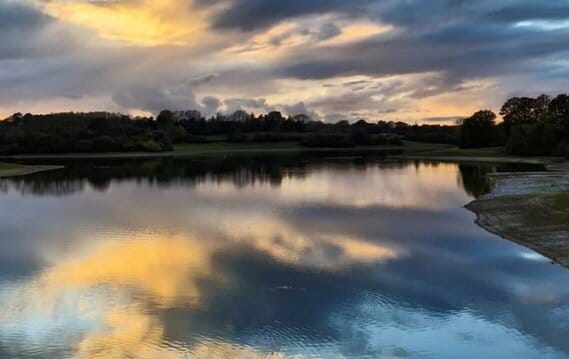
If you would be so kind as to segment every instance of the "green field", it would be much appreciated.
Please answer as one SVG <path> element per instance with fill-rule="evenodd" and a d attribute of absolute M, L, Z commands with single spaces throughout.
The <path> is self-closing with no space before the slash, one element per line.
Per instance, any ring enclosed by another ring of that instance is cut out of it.
<path fill-rule="evenodd" d="M 22 167 L 22 165 L 16 164 L 14 163 L 0 162 L 0 170 L 8 170 L 17 169 Z"/>
<path fill-rule="evenodd" d="M 199 144 L 180 144 L 174 146 L 173 155 L 180 156 L 207 155 L 244 154 L 279 153 L 323 152 L 362 153 L 367 153 L 384 154 L 402 152 L 403 146 L 380 145 L 376 146 L 358 146 L 346 148 L 314 147 L 310 148 L 301 146 L 298 142 L 269 142 L 247 143 L 217 142 L 213 143 Z"/>
<path fill-rule="evenodd" d="M 461 149 L 457 146 L 452 145 L 424 143 L 409 141 L 404 141 L 403 146 L 393 146 L 389 145 L 377 146 L 359 146 L 348 148 L 309 148 L 301 146 L 298 142 L 277 142 L 255 143 L 244 143 L 216 142 L 201 144 L 180 144 L 174 146 L 174 153 L 192 155 L 193 154 L 208 153 L 258 152 L 303 151 L 334 150 L 350 152 L 351 151 L 383 151 L 400 150 L 405 155 L 451 156 L 486 157 L 505 157 L 505 147 L 493 147 L 469 149 Z"/>
<path fill-rule="evenodd" d="M 359 146 L 344 148 L 322 147 L 303 147 L 298 141 L 268 142 L 220 142 L 195 143 L 177 144 L 172 152 L 160 152 L 156 153 L 148 152 L 86 153 L 54 154 L 41 154 L 10 156 L 5 157 L 26 159 L 31 158 L 109 158 L 142 157 L 197 156 L 218 156 L 246 154 L 254 154 L 327 152 L 363 155 L 374 155 L 397 154 L 405 156 L 446 157 L 507 157 L 503 147 L 495 147 L 475 149 L 461 149 L 453 145 L 423 143 L 408 141 L 403 141 L 403 146 L 387 145 Z M 21 167 L 21 165 L 4 162 L 0 162 L 0 170 L 6 170 Z"/>
<path fill-rule="evenodd" d="M 296 142 L 277 142 L 255 143 L 243 143 L 221 142 L 213 142 L 209 143 L 200 143 L 180 144 L 174 145 L 174 154 L 191 154 L 224 152 L 245 151 L 253 151 L 257 150 L 262 151 L 289 150 L 300 150 L 303 148 Z"/>

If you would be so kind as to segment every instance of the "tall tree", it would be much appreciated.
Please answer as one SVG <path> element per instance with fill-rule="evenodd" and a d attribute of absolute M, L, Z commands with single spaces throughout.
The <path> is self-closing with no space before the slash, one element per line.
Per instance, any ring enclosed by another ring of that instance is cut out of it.
<path fill-rule="evenodd" d="M 565 94 L 558 94 L 549 104 L 549 110 L 552 121 L 557 124 L 564 126 L 567 129 L 569 129 L 569 95 Z"/>
<path fill-rule="evenodd" d="M 461 127 L 459 143 L 461 148 L 485 147 L 493 144 L 495 136 L 495 124 L 496 114 L 490 110 L 482 110 L 475 113 L 470 117 L 464 120 Z"/>
<path fill-rule="evenodd" d="M 547 112 L 550 100 L 547 95 L 542 95 L 536 98 L 524 97 L 515 97 L 508 100 L 502 107 L 500 111 L 500 114 L 503 118 L 506 131 L 509 133 L 512 127 L 516 125 L 536 123 L 544 120 Z"/>

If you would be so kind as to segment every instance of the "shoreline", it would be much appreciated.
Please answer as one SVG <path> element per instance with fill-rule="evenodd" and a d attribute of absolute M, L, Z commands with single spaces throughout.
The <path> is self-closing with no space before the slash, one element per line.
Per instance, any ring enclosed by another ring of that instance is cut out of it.
<path fill-rule="evenodd" d="M 403 147 L 391 146 L 367 146 L 344 148 L 322 147 L 313 147 L 315 148 L 290 146 L 291 147 L 277 147 L 271 148 L 259 146 L 260 147 L 240 147 L 216 148 L 201 148 L 197 147 L 187 150 L 183 148 L 181 149 L 168 152 L 120 152 L 98 153 L 78 153 L 56 154 L 38 154 L 10 155 L 0 156 L 0 160 L 26 160 L 49 159 L 80 159 L 147 158 L 189 157 L 209 155 L 269 154 L 308 153 L 373 153 L 381 155 L 391 155 L 405 151 Z"/>
<path fill-rule="evenodd" d="M 415 160 L 435 161 L 446 162 L 476 163 L 514 163 L 522 164 L 524 163 L 529 164 L 546 165 L 555 160 L 553 159 L 531 158 L 498 156 L 449 156 L 443 155 L 439 156 L 435 155 L 427 155 L 413 154 L 407 155 L 404 154 L 400 155 L 390 155 L 389 157 L 394 159 Z"/>
<path fill-rule="evenodd" d="M 60 169 L 64 168 L 64 166 L 50 165 L 23 165 L 13 168 L 0 170 L 0 178 L 23 176 L 32 174 L 42 172 Z"/>
<path fill-rule="evenodd" d="M 464 207 L 476 214 L 476 223 L 484 229 L 502 238 L 506 239 L 530 249 L 546 257 L 555 263 L 569 269 L 569 162 L 558 163 L 550 162 L 546 167 L 546 172 L 526 172 L 490 175 L 494 184 L 492 192 L 469 203 Z"/>

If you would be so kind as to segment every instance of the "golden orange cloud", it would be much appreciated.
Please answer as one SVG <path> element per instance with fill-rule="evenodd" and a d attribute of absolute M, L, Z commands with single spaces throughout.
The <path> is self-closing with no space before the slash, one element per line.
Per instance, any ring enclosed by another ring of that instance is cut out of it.
<path fill-rule="evenodd" d="M 41 3 L 45 12 L 62 21 L 90 29 L 103 38 L 125 42 L 143 46 L 164 45 L 194 45 L 203 43 L 210 40 L 212 35 L 208 30 L 208 16 L 205 10 L 199 9 L 186 1 L 168 0 L 152 0 L 101 2 L 87 2 L 71 0 L 61 0 Z"/>

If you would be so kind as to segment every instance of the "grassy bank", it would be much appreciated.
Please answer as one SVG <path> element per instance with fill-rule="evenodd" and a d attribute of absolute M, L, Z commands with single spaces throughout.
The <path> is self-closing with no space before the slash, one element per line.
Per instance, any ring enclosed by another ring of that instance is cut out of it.
<path fill-rule="evenodd" d="M 17 169 L 22 167 L 23 166 L 18 164 L 6 162 L 0 162 L 0 171 L 11 170 Z"/>

